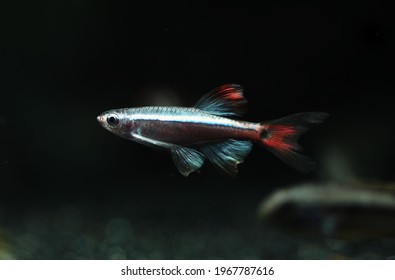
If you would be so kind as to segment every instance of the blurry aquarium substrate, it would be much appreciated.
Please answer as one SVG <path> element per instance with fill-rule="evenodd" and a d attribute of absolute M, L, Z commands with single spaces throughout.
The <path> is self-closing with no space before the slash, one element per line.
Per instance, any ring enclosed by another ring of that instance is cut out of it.
<path fill-rule="evenodd" d="M 14 206 L 12 211 L 8 210 L 11 205 L 3 204 L 0 209 L 2 226 L 0 230 L 0 257 L 5 259 L 188 259 L 395 259 L 395 239 L 374 239 L 351 241 L 293 234 L 259 221 L 257 217 L 257 207 L 261 200 L 255 188 L 244 190 L 235 189 L 231 182 L 228 187 L 218 186 L 220 191 L 213 191 L 207 188 L 200 188 L 196 185 L 185 186 L 184 190 L 177 188 L 178 194 L 176 198 L 172 193 L 176 187 L 165 189 L 147 187 L 146 191 L 123 193 L 125 194 L 104 193 L 94 199 L 90 199 L 88 194 L 75 200 L 70 196 L 61 200 L 42 201 L 37 204 L 32 202 L 24 206 L 25 211 L 20 211 Z M 12 219 L 4 218 L 12 214 Z M 192 195 L 191 188 L 196 188 Z"/>

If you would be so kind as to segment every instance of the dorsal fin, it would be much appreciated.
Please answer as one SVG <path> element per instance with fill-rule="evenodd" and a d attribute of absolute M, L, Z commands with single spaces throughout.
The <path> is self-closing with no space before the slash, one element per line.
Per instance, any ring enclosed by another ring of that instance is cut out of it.
<path fill-rule="evenodd" d="M 242 116 L 246 112 L 247 108 L 247 101 L 243 95 L 243 90 L 242 86 L 235 84 L 226 84 L 216 88 L 211 91 L 202 97 L 197 102 L 194 107 L 205 111 L 215 115 L 224 116 Z"/>

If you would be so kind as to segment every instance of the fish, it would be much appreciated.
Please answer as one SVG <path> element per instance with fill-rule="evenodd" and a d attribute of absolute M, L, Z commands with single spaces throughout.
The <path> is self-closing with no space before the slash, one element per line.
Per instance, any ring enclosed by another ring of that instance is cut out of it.
<path fill-rule="evenodd" d="M 236 84 L 225 84 L 212 90 L 199 99 L 193 107 L 160 107 L 156 106 L 114 109 L 104 112 L 97 117 L 98 122 L 106 129 L 118 136 L 145 145 L 170 151 L 174 163 L 179 172 L 185 176 L 200 169 L 206 160 L 210 162 L 224 174 L 234 177 L 238 174 L 238 165 L 242 163 L 251 150 L 253 143 L 262 145 L 284 162 L 299 171 L 308 172 L 314 169 L 315 164 L 310 158 L 302 153 L 302 149 L 297 142 L 300 135 L 308 129 L 310 125 L 322 123 L 328 116 L 326 112 L 310 112 L 298 113 L 275 120 L 260 122 L 249 122 L 235 118 L 245 115 L 247 108 L 247 101 L 243 94 L 243 86 Z"/>
<path fill-rule="evenodd" d="M 290 232 L 315 237 L 334 238 L 346 240 L 366 240 L 374 238 L 395 238 L 395 196 L 394 183 L 351 181 L 330 181 L 323 183 L 306 183 L 276 190 L 265 198 L 260 205 L 258 213 L 261 220 Z"/>

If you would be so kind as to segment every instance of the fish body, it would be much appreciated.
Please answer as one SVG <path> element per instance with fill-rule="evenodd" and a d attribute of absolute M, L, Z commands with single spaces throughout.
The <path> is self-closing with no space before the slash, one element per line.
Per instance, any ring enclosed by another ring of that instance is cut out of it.
<path fill-rule="evenodd" d="M 142 137 L 157 141 L 160 147 L 159 142 L 190 147 L 206 143 L 228 139 L 241 139 L 258 140 L 260 128 L 259 124 L 236 120 L 210 114 L 200 109 L 188 107 L 142 107 L 140 108 L 129 108 L 114 110 L 104 113 L 104 115 L 113 114 L 118 118 L 123 121 L 119 136 L 123 137 L 130 140 L 138 140 Z M 111 125 L 107 128 L 111 131 Z M 103 116 L 103 118 L 101 122 L 105 121 Z"/>
<path fill-rule="evenodd" d="M 233 119 L 228 117 L 235 116 L 240 116 L 245 113 L 247 102 L 243 95 L 243 90 L 241 86 L 234 84 L 227 84 L 213 90 L 201 98 L 194 107 L 146 107 L 117 109 L 104 112 L 96 118 L 103 127 L 119 136 L 142 144 L 169 150 L 172 154 L 174 162 L 181 174 L 187 176 L 192 172 L 199 169 L 207 159 L 225 173 L 234 177 L 237 173 L 237 165 L 243 161 L 250 151 L 254 142 L 264 145 L 281 159 L 290 165 L 301 171 L 307 171 L 313 168 L 313 162 L 308 158 L 297 151 L 301 149 L 296 142 L 299 134 L 307 129 L 307 125 L 321 122 L 328 115 L 324 113 L 314 112 L 296 114 L 285 118 L 269 122 L 256 123 Z"/>

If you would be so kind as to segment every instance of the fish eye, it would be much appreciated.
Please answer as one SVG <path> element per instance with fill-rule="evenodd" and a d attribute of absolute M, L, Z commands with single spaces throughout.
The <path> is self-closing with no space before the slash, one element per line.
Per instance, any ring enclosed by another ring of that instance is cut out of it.
<path fill-rule="evenodd" d="M 115 126 L 119 123 L 119 119 L 115 116 L 113 115 L 111 115 L 107 117 L 107 123 L 111 126 Z"/>

